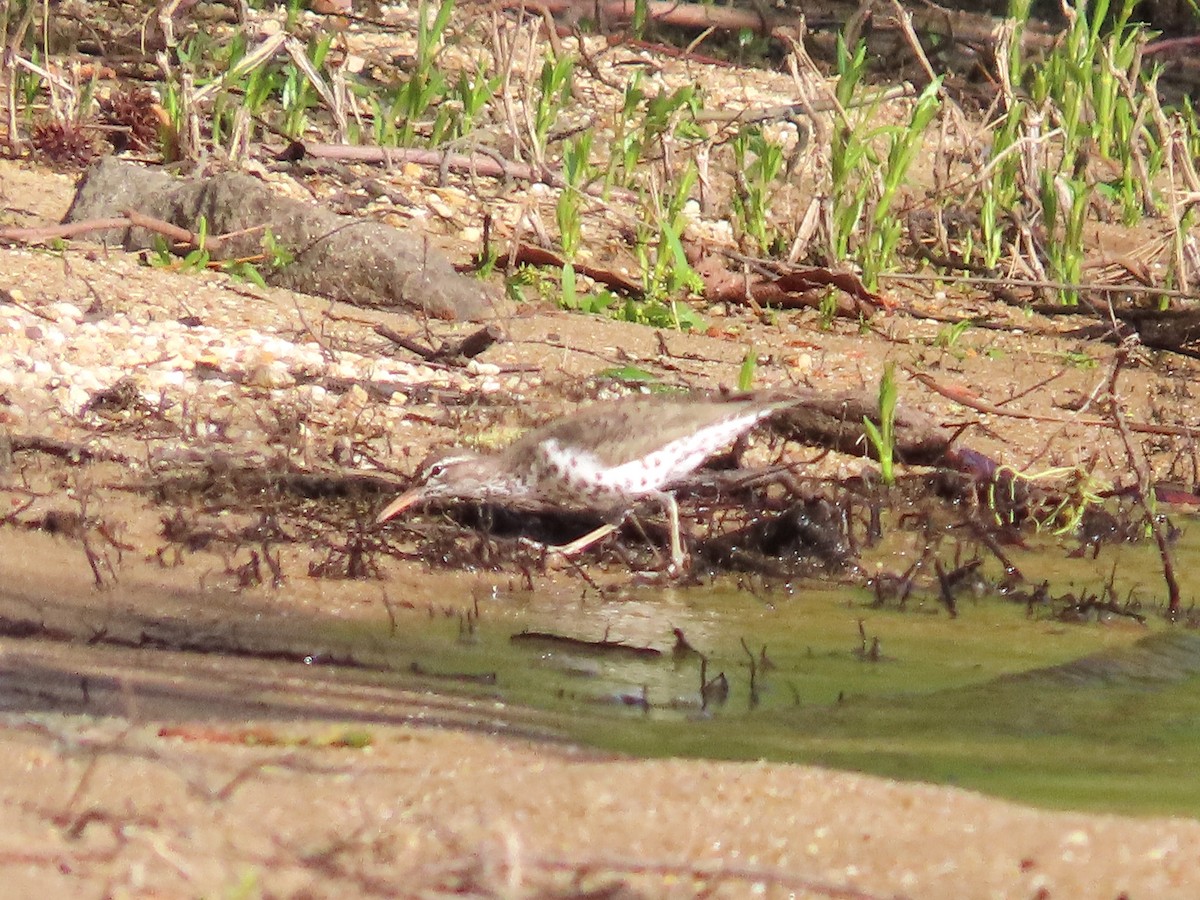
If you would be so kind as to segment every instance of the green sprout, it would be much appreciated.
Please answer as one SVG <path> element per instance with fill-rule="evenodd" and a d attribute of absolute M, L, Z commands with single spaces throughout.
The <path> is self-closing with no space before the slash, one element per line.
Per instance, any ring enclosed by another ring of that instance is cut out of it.
<path fill-rule="evenodd" d="M 954 347 L 963 335 L 974 323 L 972 319 L 965 319 L 945 326 L 939 330 L 934 342 L 935 346 L 944 349 L 950 349 Z"/>
<path fill-rule="evenodd" d="M 557 121 L 572 95 L 575 59 L 564 55 L 556 59 L 545 59 L 538 81 L 538 95 L 533 109 L 532 148 L 535 161 L 540 164 L 544 163 L 550 129 Z"/>
<path fill-rule="evenodd" d="M 900 241 L 902 226 L 891 210 L 931 123 L 940 106 L 941 79 L 934 79 L 918 97 L 907 125 L 872 126 L 878 103 L 864 105 L 853 117 L 847 113 L 832 131 L 829 196 L 832 202 L 831 256 L 836 259 L 856 258 L 862 269 L 864 283 L 870 288 L 876 287 L 878 276 L 890 266 Z M 834 90 L 842 109 L 851 109 L 865 70 L 866 48 L 862 41 L 852 54 L 839 35 L 837 50 L 839 79 Z M 886 154 L 881 156 L 876 147 L 878 142 L 886 143 Z"/>
<path fill-rule="evenodd" d="M 428 17 L 428 0 L 422 0 L 418 6 L 416 63 L 408 79 L 394 94 L 386 112 L 376 98 L 375 136 L 378 143 L 384 145 L 412 146 L 416 135 L 416 126 L 425 116 L 430 107 L 443 99 L 446 92 L 446 79 L 437 65 L 448 23 L 454 7 L 454 0 L 442 0 L 432 21 Z"/>
<path fill-rule="evenodd" d="M 749 391 L 753 386 L 758 364 L 758 355 L 755 349 L 751 348 L 747 351 L 739 370 L 738 383 L 738 390 L 743 391 Z"/>
<path fill-rule="evenodd" d="M 783 148 L 765 137 L 758 126 L 740 131 L 733 141 L 735 164 L 734 175 L 736 187 L 733 196 L 734 218 L 744 233 L 750 236 L 759 251 L 769 254 L 778 249 L 779 233 L 774 227 L 768 224 L 767 215 L 772 199 L 772 189 L 783 167 Z"/>
<path fill-rule="evenodd" d="M 589 159 L 593 133 L 589 131 L 582 133 L 564 147 L 562 167 L 564 186 L 560 192 L 556 207 L 556 216 L 563 256 L 566 261 L 562 271 L 562 295 L 560 303 L 564 308 L 573 309 L 579 308 L 576 284 L 576 275 L 573 263 L 580 246 L 582 234 L 582 218 L 580 202 L 583 195 L 582 189 L 590 179 L 593 172 Z"/>
<path fill-rule="evenodd" d="M 895 484 L 895 414 L 897 403 L 897 389 L 893 363 L 889 363 L 885 367 L 880 383 L 879 396 L 879 426 L 871 421 L 870 417 L 864 416 L 863 421 L 866 434 L 875 450 L 880 466 L 881 477 L 884 485 L 889 486 Z"/>

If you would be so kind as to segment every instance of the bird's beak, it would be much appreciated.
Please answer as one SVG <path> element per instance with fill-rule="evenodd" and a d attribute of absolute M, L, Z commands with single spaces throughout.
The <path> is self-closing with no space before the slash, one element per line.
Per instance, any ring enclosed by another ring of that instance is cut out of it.
<path fill-rule="evenodd" d="M 418 487 L 406 491 L 393 501 L 376 517 L 375 524 L 380 524 L 394 517 L 419 501 L 422 497 L 422 490 Z"/>

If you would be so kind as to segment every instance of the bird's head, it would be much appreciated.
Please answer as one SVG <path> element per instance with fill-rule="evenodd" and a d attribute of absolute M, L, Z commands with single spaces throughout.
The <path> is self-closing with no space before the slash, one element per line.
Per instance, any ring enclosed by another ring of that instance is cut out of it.
<path fill-rule="evenodd" d="M 440 499 L 463 500 L 484 500 L 503 489 L 492 458 L 461 450 L 429 457 L 418 469 L 411 486 L 384 509 L 375 520 L 377 524 L 391 519 L 411 506 L 427 501 Z"/>

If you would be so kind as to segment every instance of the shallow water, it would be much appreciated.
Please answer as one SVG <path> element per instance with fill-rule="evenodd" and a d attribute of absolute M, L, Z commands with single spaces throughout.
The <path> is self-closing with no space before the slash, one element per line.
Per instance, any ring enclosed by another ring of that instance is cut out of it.
<path fill-rule="evenodd" d="M 1141 597 L 1146 624 L 1112 613 L 1069 623 L 992 593 L 960 601 L 953 619 L 929 587 L 911 597 L 906 608 L 873 608 L 873 596 L 863 589 L 825 586 L 756 586 L 753 592 L 729 583 L 687 588 L 639 588 L 613 600 L 573 585 L 530 591 L 497 588 L 475 603 L 478 621 L 447 616 L 388 640 L 386 655 L 396 665 L 416 664 L 430 688 L 493 695 L 508 705 L 536 706 L 564 733 L 589 744 L 639 754 L 811 762 L 904 778 L 955 784 L 1041 805 L 1132 812 L 1200 815 L 1200 784 L 1190 776 L 1200 761 L 1200 634 L 1162 620 L 1165 594 L 1157 554 L 1151 545 L 1106 548 L 1098 560 L 1064 559 L 1062 549 L 1049 543 L 1016 556 L 1030 584 L 1049 578 L 1053 593 L 1101 589 L 1117 561 L 1115 595 Z M 1200 541 L 1186 533 L 1174 549 L 1186 606 L 1197 593 L 1194 568 L 1181 561 L 1200 558 Z M 729 695 L 702 699 L 700 653 L 707 657 L 707 678 L 725 674 Z M 548 639 L 513 638 L 528 631 L 640 649 L 585 647 Z M 674 653 L 674 628 L 696 652 Z M 494 685 L 461 680 L 494 672 Z"/>

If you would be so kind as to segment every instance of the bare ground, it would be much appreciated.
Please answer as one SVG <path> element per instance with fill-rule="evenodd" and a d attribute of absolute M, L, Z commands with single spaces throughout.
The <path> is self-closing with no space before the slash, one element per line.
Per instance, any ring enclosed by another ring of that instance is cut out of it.
<path fill-rule="evenodd" d="M 309 646 L 314 627 L 384 617 L 378 582 L 310 580 L 306 566 L 324 555 L 318 547 L 290 546 L 278 558 L 284 586 L 245 584 L 246 548 L 185 552 L 179 565 L 164 565 L 162 521 L 174 505 L 136 487 L 147 472 L 140 462 L 77 463 L 45 452 L 21 451 L 4 477 L 5 526 L 0 530 L 0 609 L 9 635 L 0 640 L 0 749 L 4 769 L 0 855 L 6 896 L 548 896 L 603 896 L 1024 897 L 1191 897 L 1200 881 L 1200 823 L 1039 812 L 956 790 L 788 765 L 623 759 L 565 746 L 537 716 L 474 701 L 396 691 L 360 672 L 204 652 L 204 646 Z M 889 359 L 1055 421 L 1017 420 L 965 410 L 904 377 L 901 399 L 945 424 L 972 420 L 971 445 L 1019 468 L 1082 463 L 1115 478 L 1129 477 L 1124 448 L 1109 428 L 1080 425 L 1062 405 L 1089 394 L 1108 376 L 1114 348 L 1060 337 L 1061 321 L 1022 317 L 1020 335 L 1007 328 L 973 331 L 952 350 L 932 346 L 940 325 L 907 314 L 878 318 L 864 334 L 847 322 L 822 331 L 813 313 L 768 325 L 738 314 L 706 335 L 667 333 L 531 305 L 501 323 L 507 339 L 483 358 L 524 381 L 481 404 L 473 389 L 485 375 L 455 373 L 466 407 L 416 397 L 403 410 L 404 434 L 373 433 L 368 442 L 386 463 L 405 473 L 428 446 L 493 420 L 521 426 L 543 419 L 591 390 L 585 379 L 604 367 L 636 362 L 671 383 L 704 386 L 733 383 L 748 343 L 765 350 L 760 375 L 765 383 L 836 389 L 871 389 Z M 380 354 L 391 350 L 369 330 L 378 321 L 415 335 L 430 326 L 401 314 L 359 310 L 210 276 L 154 271 L 112 252 L 51 254 L 4 250 L 0 270 L 30 309 L 64 299 L 146 319 L 196 313 L 235 336 L 239 328 L 266 327 Z M 1122 375 L 1122 394 L 1131 417 L 1185 421 L 1196 364 L 1186 358 L 1143 356 Z M 426 609 L 468 601 L 492 576 L 430 573 L 422 563 L 384 560 L 385 589 L 405 601 L 401 626 L 418 627 Z M 18 417 L 8 393 L 8 428 L 146 458 L 145 434 L 135 429 Z M 69 181 L 9 166 L 3 171 L 6 196 L 33 219 L 54 219 L 69 195 Z M 301 436 L 286 451 L 298 459 L 327 460 L 341 435 L 372 421 L 370 403 Z M 230 417 L 261 422 L 280 395 L 243 386 Z M 192 442 L 198 449 L 252 454 L 271 436 L 229 427 L 219 445 Z M 78 513 L 84 496 L 92 526 L 47 534 L 47 512 Z M 860 460 L 825 457 L 813 472 L 835 474 L 858 469 Z M 1150 456 L 1162 476 L 1178 458 L 1164 442 Z M 1003 323 L 1013 313 L 982 301 L 977 310 Z M 151 444 L 187 446 L 188 436 L 165 434 Z M 1088 353 L 1096 366 L 1071 365 L 1071 353 Z M 85 561 L 86 545 L 98 560 L 99 576 Z M 364 728 L 372 736 L 369 748 L 355 746 Z"/>
<path fill-rule="evenodd" d="M 342 380 L 326 402 L 270 383 L 270 350 L 243 367 L 234 352 L 265 331 L 330 355 L 350 347 L 367 360 L 415 359 L 375 333 L 380 324 L 431 346 L 471 330 L 390 311 L 370 311 L 209 275 L 155 270 L 122 253 L 87 247 L 60 252 L 0 249 L 0 312 L 19 310 L 37 319 L 59 301 L 138 324 L 195 319 L 221 334 L 186 382 L 228 377 L 229 388 L 162 405 L 71 415 L 0 382 L 0 767 L 0 882 L 7 897 L 361 896 L 652 897 L 672 896 L 1192 898 L 1200 889 L 1200 822 L 1044 812 L 957 790 L 792 765 L 619 758 L 567 745 L 543 716 L 486 700 L 399 690 L 365 666 L 320 664 L 387 658 L 387 642 L 362 639 L 361 623 L 417 629 L 431 616 L 461 609 L 513 574 L 450 572 L 372 552 L 373 576 L 344 580 L 308 575 L 335 556 L 322 531 L 310 540 L 256 542 L 262 507 L 228 501 L 260 463 L 340 475 L 350 466 L 390 468 L 398 484 L 430 447 L 480 435 L 496 444 L 607 389 L 596 373 L 621 366 L 647 370 L 667 385 L 711 388 L 735 384 L 748 347 L 757 350 L 759 386 L 874 392 L 887 362 L 898 363 L 901 403 L 950 431 L 967 424 L 961 443 L 1025 473 L 1075 467 L 1096 477 L 1092 488 L 1133 483 L 1143 458 L 1152 481 L 1195 484 L 1195 441 L 1169 429 L 1193 425 L 1196 359 L 1141 349 L 1119 358 L 1116 347 L 1070 334 L 1092 318 L 1033 314 L 979 294 L 888 284 L 898 312 L 825 324 L 813 309 L 759 317 L 733 304 L 706 309 L 703 333 L 681 334 L 564 312 L 539 301 L 495 311 L 502 337 L 472 368 L 411 368 L 395 402 L 371 393 L 372 376 Z M 434 172 L 404 165 L 373 183 L 396 201 L 382 219 L 414 229 L 459 262 L 478 249 L 478 221 L 490 211 L 510 238 L 516 220 L 553 222 L 553 198 L 470 177 L 439 184 Z M 644 66 L 669 87 L 703 79 L 715 108 L 760 108 L 793 98 L 789 76 L 646 59 L 632 50 L 599 66 Z M 6 225 L 44 225 L 62 218 L 74 178 L 6 162 L 0 166 Z M 591 208 L 584 258 L 601 266 L 628 263 L 628 216 Z M 1160 235 L 1107 224 L 1094 242 L 1089 276 L 1118 269 Z M 816 479 L 854 475 L 868 465 L 862 458 L 791 448 Z M 333 499 L 270 511 L 292 534 L 306 534 Z M 317 170 L 292 195 L 345 201 L 338 174 Z M 620 90 L 581 78 L 573 100 L 585 111 L 620 102 Z M 1110 390 L 1135 433 L 1133 461 L 1102 400 Z M 413 35 L 400 32 L 358 51 L 379 66 Z M 811 195 L 812 171 L 802 171 L 787 199 L 798 222 Z M 208 532 L 211 542 L 180 546 L 169 522 L 182 509 L 190 536 Z M 578 594 L 578 582 L 561 573 L 538 574 L 540 588 Z M 598 579 L 621 583 L 626 571 L 610 556 L 594 563 Z M 376 486 L 357 500 L 363 525 L 384 498 Z M 44 340 L 42 323 L 23 323 L 15 343 Z M 307 663 L 317 635 L 331 635 L 325 657 Z M 952 338 L 945 327 L 968 316 L 979 324 Z M 163 367 L 152 351 L 130 374 Z"/>

